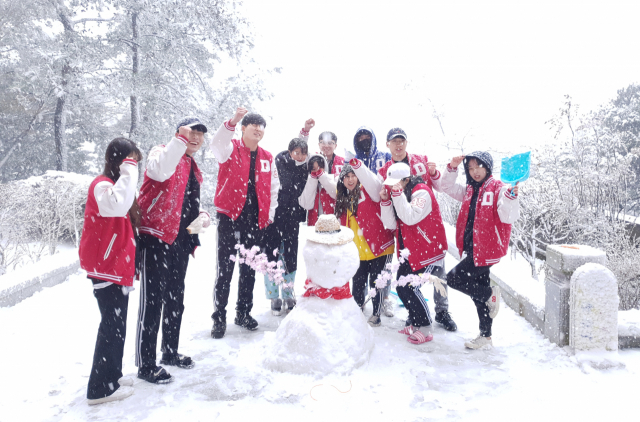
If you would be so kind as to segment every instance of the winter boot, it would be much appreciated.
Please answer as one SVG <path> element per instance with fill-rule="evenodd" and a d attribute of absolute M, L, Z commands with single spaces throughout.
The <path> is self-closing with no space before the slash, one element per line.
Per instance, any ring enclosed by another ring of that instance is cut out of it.
<path fill-rule="evenodd" d="M 286 312 L 291 312 L 296 305 L 296 300 L 292 298 L 288 298 L 284 300 Z"/>
<path fill-rule="evenodd" d="M 127 386 L 121 386 L 109 396 L 96 399 L 88 399 L 88 405 L 95 405 L 108 402 L 121 400 L 126 398 L 132 395 L 134 391 L 133 387 Z"/>
<path fill-rule="evenodd" d="M 452 319 L 448 311 L 440 311 L 442 312 L 437 312 L 435 317 L 435 321 L 441 325 L 448 331 L 457 331 L 457 325 Z"/>
<path fill-rule="evenodd" d="M 164 365 L 176 366 L 183 369 L 190 369 L 194 367 L 195 363 L 190 357 L 179 354 L 172 355 L 168 354 L 163 354 L 162 358 L 160 363 Z"/>
<path fill-rule="evenodd" d="M 271 312 L 273 316 L 280 316 L 282 313 L 282 300 L 279 298 L 274 298 L 276 299 L 271 299 Z"/>
<path fill-rule="evenodd" d="M 258 326 L 258 322 L 248 313 L 237 313 L 234 323 L 237 325 L 250 331 L 257 330 Z"/>
<path fill-rule="evenodd" d="M 226 330 L 226 318 L 224 317 L 216 317 L 218 318 L 213 318 L 213 327 L 211 331 L 211 334 L 212 338 L 216 339 L 220 339 L 224 337 Z"/>
<path fill-rule="evenodd" d="M 489 315 L 492 319 L 496 317 L 498 313 L 500 304 L 500 290 L 499 286 L 491 286 L 492 291 L 491 295 L 489 299 L 486 303 L 489 309 Z"/>

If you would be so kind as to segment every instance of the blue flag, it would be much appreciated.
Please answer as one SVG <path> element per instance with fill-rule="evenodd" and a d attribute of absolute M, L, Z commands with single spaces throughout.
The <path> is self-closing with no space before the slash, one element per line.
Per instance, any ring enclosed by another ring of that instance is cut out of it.
<path fill-rule="evenodd" d="M 503 158 L 501 164 L 501 170 L 500 177 L 502 182 L 509 184 L 514 185 L 518 182 L 526 181 L 529 177 L 530 171 L 530 156 L 531 152 L 527 152 L 508 157 Z"/>

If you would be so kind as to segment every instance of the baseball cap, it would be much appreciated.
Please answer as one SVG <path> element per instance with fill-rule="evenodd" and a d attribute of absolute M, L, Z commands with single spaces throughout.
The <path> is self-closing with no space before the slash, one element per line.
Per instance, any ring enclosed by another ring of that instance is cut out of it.
<path fill-rule="evenodd" d="M 204 133 L 207 133 L 207 129 L 205 125 L 196 117 L 186 117 L 178 124 L 176 128 L 176 132 L 178 132 L 180 127 L 185 126 L 195 130 L 197 130 Z"/>
<path fill-rule="evenodd" d="M 384 185 L 394 186 L 398 182 L 403 179 L 411 176 L 411 172 L 410 167 L 406 164 L 401 162 L 391 165 L 387 171 L 387 177 L 385 181 L 384 180 Z"/>
<path fill-rule="evenodd" d="M 407 136 L 405 132 L 400 128 L 393 128 L 388 132 L 387 137 L 387 141 L 389 141 L 396 137 L 401 137 L 405 139 L 406 141 L 407 137 Z"/>

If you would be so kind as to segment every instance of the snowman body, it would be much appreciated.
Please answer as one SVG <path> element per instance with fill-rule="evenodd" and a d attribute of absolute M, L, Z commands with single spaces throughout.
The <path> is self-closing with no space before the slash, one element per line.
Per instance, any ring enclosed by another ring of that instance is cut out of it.
<path fill-rule="evenodd" d="M 296 307 L 283 321 L 277 330 L 272 348 L 265 361 L 266 366 L 274 370 L 293 373 L 344 374 L 368 362 L 373 346 L 373 330 L 367 323 L 365 317 L 353 298 L 337 299 L 331 297 L 324 299 L 314 296 L 298 298 Z M 347 284 L 359 268 L 359 256 L 357 248 L 353 242 L 342 245 L 329 245 L 308 241 L 302 250 L 307 271 L 307 278 L 320 288 L 326 289 L 339 288 Z"/>

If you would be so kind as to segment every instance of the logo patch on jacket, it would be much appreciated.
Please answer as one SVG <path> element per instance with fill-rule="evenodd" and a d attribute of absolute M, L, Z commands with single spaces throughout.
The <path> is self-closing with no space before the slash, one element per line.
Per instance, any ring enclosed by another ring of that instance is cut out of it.
<path fill-rule="evenodd" d="M 261 164 L 261 171 L 264 172 L 269 172 L 270 170 L 270 164 L 269 160 L 260 160 Z"/>
<path fill-rule="evenodd" d="M 411 205 L 413 205 L 418 207 L 421 209 L 423 209 L 425 207 L 426 201 L 424 198 L 415 198 L 411 201 Z"/>
<path fill-rule="evenodd" d="M 483 198 L 481 205 L 489 205 L 489 206 L 493 205 L 494 195 L 494 193 L 489 191 L 484 193 Z"/>

